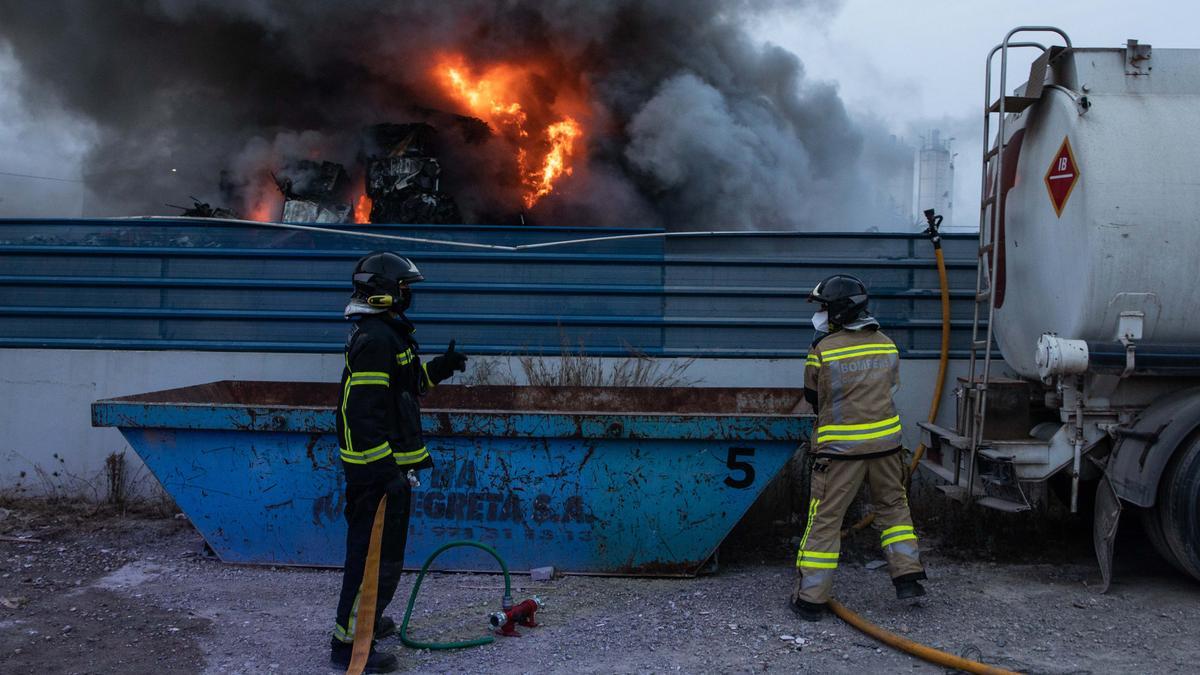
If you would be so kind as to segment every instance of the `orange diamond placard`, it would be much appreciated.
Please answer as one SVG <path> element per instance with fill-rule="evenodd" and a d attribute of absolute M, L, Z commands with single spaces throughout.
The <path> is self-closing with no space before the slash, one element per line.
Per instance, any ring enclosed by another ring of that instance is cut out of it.
<path fill-rule="evenodd" d="M 1055 156 L 1044 179 L 1050 199 L 1058 217 L 1060 217 L 1071 194 L 1079 179 L 1079 172 L 1068 137 L 1064 137 L 1063 142 Z"/>

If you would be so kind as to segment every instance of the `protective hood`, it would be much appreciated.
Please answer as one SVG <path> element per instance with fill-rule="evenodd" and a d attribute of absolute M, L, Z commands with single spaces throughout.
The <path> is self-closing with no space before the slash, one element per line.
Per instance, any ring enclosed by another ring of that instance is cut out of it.
<path fill-rule="evenodd" d="M 868 313 L 864 312 L 858 319 L 842 327 L 845 330 L 855 331 L 870 328 L 874 328 L 878 329 L 880 325 L 878 320 Z"/>
<path fill-rule="evenodd" d="M 375 307 L 368 304 L 363 300 L 357 299 L 351 299 L 345 308 L 344 313 L 344 317 L 349 319 L 359 315 L 379 314 L 387 312 L 387 308 Z"/>

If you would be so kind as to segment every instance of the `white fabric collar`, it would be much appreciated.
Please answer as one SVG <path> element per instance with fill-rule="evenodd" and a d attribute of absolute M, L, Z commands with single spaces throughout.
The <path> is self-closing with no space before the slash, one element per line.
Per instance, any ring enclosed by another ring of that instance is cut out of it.
<path fill-rule="evenodd" d="M 879 328 L 880 325 L 877 319 L 870 315 L 866 315 L 843 327 L 843 329 L 855 331 L 865 329 L 871 327 Z"/>
<path fill-rule="evenodd" d="M 352 299 L 347 305 L 344 311 L 344 317 L 348 319 L 354 316 L 359 315 L 378 314 L 386 312 L 387 308 L 381 308 L 373 307 L 361 300 Z"/>

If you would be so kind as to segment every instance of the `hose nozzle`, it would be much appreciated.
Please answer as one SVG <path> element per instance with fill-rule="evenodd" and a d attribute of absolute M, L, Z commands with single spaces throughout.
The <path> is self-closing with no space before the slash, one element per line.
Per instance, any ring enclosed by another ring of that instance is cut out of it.
<path fill-rule="evenodd" d="M 924 213 L 928 226 L 924 232 L 929 237 L 935 248 L 941 248 L 940 233 L 940 227 L 943 221 L 943 216 L 936 214 L 934 209 L 925 209 Z"/>

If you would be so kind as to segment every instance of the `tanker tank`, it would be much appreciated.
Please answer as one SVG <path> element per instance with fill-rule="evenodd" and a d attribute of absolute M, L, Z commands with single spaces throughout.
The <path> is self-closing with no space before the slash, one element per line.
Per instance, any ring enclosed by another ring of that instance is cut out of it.
<path fill-rule="evenodd" d="M 1200 49 L 1155 49 L 1140 73 L 1128 73 L 1133 66 L 1125 49 L 1074 49 L 1059 54 L 1038 103 L 1009 117 L 1003 186 L 1005 198 L 1000 220 L 995 293 L 995 338 L 1007 364 L 1024 378 L 1039 379 L 1034 350 L 1042 333 L 1095 342 L 1116 341 L 1121 313 L 1141 312 L 1143 342 L 1200 345 L 1200 284 L 1192 282 L 1200 239 L 1200 130 L 1194 111 L 1200 108 Z"/>
<path fill-rule="evenodd" d="M 1200 289 L 1192 263 L 1200 246 L 1200 130 L 1194 111 L 1200 107 L 1200 49 L 1158 49 L 1134 40 L 1118 48 L 1075 48 L 1065 31 L 1052 26 L 1023 26 L 1012 30 L 989 54 L 985 75 L 984 138 L 1002 140 L 983 153 L 981 223 L 968 372 L 957 388 L 954 428 L 920 422 L 929 455 L 919 462 L 950 498 L 1006 512 L 1040 510 L 1056 499 L 1076 513 L 1090 510 L 1103 590 L 1111 583 L 1117 530 L 1126 504 L 1136 508 L 1148 537 L 1165 561 L 1200 580 L 1200 320 Z M 1008 84 L 1013 50 L 1035 50 L 1027 82 L 1010 93 Z M 1019 380 L 994 367 L 993 338 L 1007 367 Z"/>

